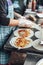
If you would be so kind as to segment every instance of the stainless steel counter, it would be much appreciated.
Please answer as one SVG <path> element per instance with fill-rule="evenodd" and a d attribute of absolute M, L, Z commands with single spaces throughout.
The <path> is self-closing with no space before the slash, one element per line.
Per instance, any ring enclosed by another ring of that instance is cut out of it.
<path fill-rule="evenodd" d="M 28 54 L 26 59 L 24 65 L 36 65 L 37 62 L 42 58 L 43 58 L 43 56 L 39 56 Z"/>

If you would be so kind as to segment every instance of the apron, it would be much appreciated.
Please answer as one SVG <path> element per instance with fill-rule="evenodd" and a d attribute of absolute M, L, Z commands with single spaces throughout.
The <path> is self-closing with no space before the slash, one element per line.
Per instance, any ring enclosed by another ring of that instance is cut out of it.
<path fill-rule="evenodd" d="M 5 41 L 9 36 L 13 30 L 13 27 L 9 26 L 1 26 L 0 24 L 0 47 L 1 49 Z M 7 19 L 8 18 L 14 18 L 13 8 L 13 4 L 11 3 L 9 5 L 8 3 L 8 8 L 7 12 L 8 11 Z M 6 1 L 8 2 L 9 0 Z M 6 8 L 7 9 L 7 6 Z M 14 28 L 15 28 L 15 27 L 14 26 Z"/>

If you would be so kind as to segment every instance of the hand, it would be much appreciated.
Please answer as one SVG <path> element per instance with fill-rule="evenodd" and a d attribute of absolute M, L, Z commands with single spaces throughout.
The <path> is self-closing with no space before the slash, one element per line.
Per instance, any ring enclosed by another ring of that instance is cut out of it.
<path fill-rule="evenodd" d="M 18 18 L 19 22 L 18 26 L 23 27 L 31 27 L 33 23 L 32 21 L 28 20 L 27 20 L 24 18 L 19 18 L 19 20 Z"/>

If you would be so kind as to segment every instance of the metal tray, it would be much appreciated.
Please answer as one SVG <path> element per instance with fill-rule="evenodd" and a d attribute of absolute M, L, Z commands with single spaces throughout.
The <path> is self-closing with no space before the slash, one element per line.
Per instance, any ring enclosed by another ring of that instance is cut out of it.
<path fill-rule="evenodd" d="M 29 48 L 23 49 L 18 50 L 18 49 L 13 47 L 9 44 L 9 40 L 13 37 L 14 37 L 13 33 L 9 38 L 4 46 L 5 51 L 6 50 L 13 51 L 22 52 L 29 53 L 35 55 L 43 55 L 43 51 L 37 50 L 33 47 L 33 46 Z M 35 33 L 36 31 L 40 31 L 34 28 L 32 29 L 34 32 Z M 34 36 L 31 38 L 34 40 L 38 39 Z"/>

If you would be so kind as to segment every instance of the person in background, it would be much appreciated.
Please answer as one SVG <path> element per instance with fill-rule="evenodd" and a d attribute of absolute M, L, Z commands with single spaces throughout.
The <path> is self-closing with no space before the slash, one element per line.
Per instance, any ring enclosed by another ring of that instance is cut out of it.
<path fill-rule="evenodd" d="M 13 30 L 14 27 L 14 30 L 16 26 L 22 23 L 25 25 L 26 24 L 22 22 L 24 19 L 21 21 L 18 19 L 19 20 L 14 19 L 14 17 L 13 13 L 14 15 L 13 10 L 13 5 L 11 1 L 11 0 L 10 1 L 10 6 L 8 2 L 10 0 L 0 0 L 0 65 L 4 65 L 8 64 L 9 58 L 10 57 L 10 53 L 9 53 L 3 49 L 3 46 L 5 42 L 6 41 Z M 20 1 L 21 1 L 22 0 L 20 0 Z M 26 19 L 25 20 L 26 22 Z"/>
<path fill-rule="evenodd" d="M 5 42 L 6 39 L 8 38 L 12 31 L 12 27 L 10 26 L 14 26 L 18 25 L 18 22 L 20 21 L 13 19 L 13 16 L 12 19 L 8 13 L 9 12 L 8 9 L 8 5 L 7 0 L 0 0 L 0 65 L 6 65 L 8 63 L 10 55 L 10 53 L 5 51 L 3 48 L 3 46 Z M 10 6 L 12 4 L 11 2 Z M 7 15 L 8 15 L 8 16 L 7 17 Z M 11 18 L 11 19 L 10 20 L 10 18 Z"/>
<path fill-rule="evenodd" d="M 36 0 L 38 5 L 42 5 L 43 7 L 43 0 Z"/>
<path fill-rule="evenodd" d="M 13 0 L 14 6 L 14 8 L 15 12 L 20 13 L 18 14 L 24 15 L 24 13 L 26 9 L 28 6 L 30 0 Z"/>
<path fill-rule="evenodd" d="M 37 8 L 38 10 L 39 6 L 43 6 L 43 0 L 36 0 L 37 4 L 36 8 Z"/>
<path fill-rule="evenodd" d="M 32 9 L 32 0 L 27 0 L 27 7 L 28 9 Z"/>

